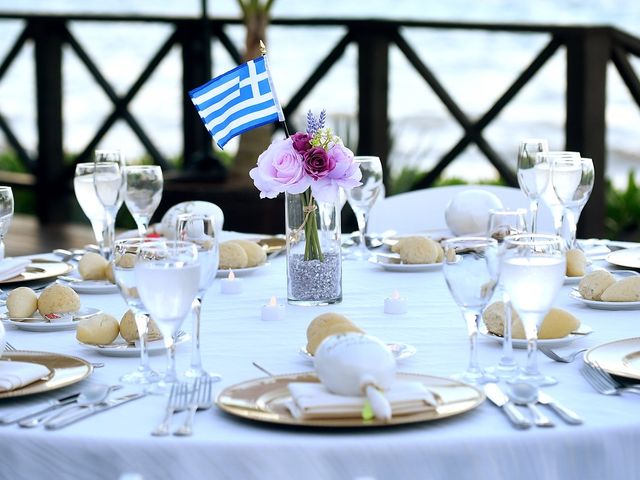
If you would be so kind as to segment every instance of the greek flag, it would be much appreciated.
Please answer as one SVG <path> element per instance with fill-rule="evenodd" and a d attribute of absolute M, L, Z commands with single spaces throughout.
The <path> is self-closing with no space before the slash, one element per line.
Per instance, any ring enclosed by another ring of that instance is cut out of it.
<path fill-rule="evenodd" d="M 221 149 L 230 139 L 247 131 L 277 121 L 284 121 L 284 116 L 273 87 L 265 57 L 261 56 L 245 63 L 211 80 L 205 84 L 189 92 L 190 97 L 198 112 L 205 126 Z"/>

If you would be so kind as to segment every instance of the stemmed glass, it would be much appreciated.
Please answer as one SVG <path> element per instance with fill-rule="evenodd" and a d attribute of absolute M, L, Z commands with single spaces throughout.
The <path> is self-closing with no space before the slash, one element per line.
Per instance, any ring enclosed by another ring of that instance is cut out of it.
<path fill-rule="evenodd" d="M 9 229 L 12 219 L 14 211 L 14 201 L 11 187 L 5 186 L 0 186 L 0 260 L 4 259 L 5 255 L 5 248 L 4 239 Z"/>
<path fill-rule="evenodd" d="M 383 171 L 381 162 L 379 157 L 373 156 L 355 156 L 354 161 L 358 164 L 362 174 L 361 185 L 346 191 L 347 200 L 353 211 L 356 217 L 359 231 L 359 251 L 355 252 L 354 256 L 361 260 L 367 260 L 370 255 L 369 251 L 366 245 L 366 233 L 369 213 L 380 193 L 383 187 Z"/>
<path fill-rule="evenodd" d="M 528 230 L 534 234 L 537 230 L 537 222 L 538 206 L 541 195 L 545 188 L 548 178 L 540 178 L 539 172 L 537 172 L 536 167 L 541 160 L 536 156 L 539 153 L 548 151 L 548 143 L 546 139 L 528 139 L 520 142 L 518 153 L 517 168 L 517 177 L 520 188 L 529 199 L 530 203 L 530 222 Z"/>
<path fill-rule="evenodd" d="M 501 210 L 490 209 L 489 214 L 487 232 L 487 236 L 496 240 L 499 245 L 499 256 L 503 251 L 502 247 L 504 240 L 507 236 L 526 232 L 526 219 L 525 221 L 526 209 L 509 210 L 505 209 Z M 500 281 L 498 287 L 498 294 L 502 296 L 504 307 L 503 342 L 502 355 L 498 364 L 494 369 L 486 369 L 491 372 L 495 372 L 500 378 L 508 378 L 515 375 L 518 370 L 518 365 L 513 355 L 511 307 L 509 297 Z"/>
<path fill-rule="evenodd" d="M 499 277 L 498 252 L 498 244 L 495 239 L 479 237 L 458 237 L 443 242 L 445 254 L 443 265 L 443 271 L 447 285 L 455 301 L 461 309 L 463 317 L 466 323 L 470 342 L 469 364 L 466 372 L 453 376 L 468 383 L 480 384 L 497 380 L 496 376 L 484 371 L 479 365 L 478 361 L 477 344 L 478 326 L 481 319 L 481 313 L 493 294 Z"/>
<path fill-rule="evenodd" d="M 106 213 L 104 208 L 97 196 L 94 184 L 95 163 L 80 163 L 76 165 L 74 181 L 74 189 L 76 198 L 82 210 L 89 220 L 101 252 L 105 252 L 106 218 Z"/>
<path fill-rule="evenodd" d="M 501 280 L 510 298 L 512 304 L 522 320 L 527 340 L 527 363 L 525 369 L 509 381 L 513 383 L 522 382 L 538 386 L 551 385 L 558 382 L 555 378 L 543 375 L 539 372 L 537 364 L 537 335 L 538 329 L 551 306 L 564 281 L 566 262 L 563 239 L 558 236 L 534 234 L 520 234 L 507 237 L 504 242 L 501 266 Z"/>
<path fill-rule="evenodd" d="M 134 268 L 139 250 L 142 246 L 150 244 L 152 240 L 143 238 L 122 239 L 115 242 L 112 263 L 116 283 L 124 300 L 133 313 L 139 336 L 140 358 L 140 363 L 136 370 L 126 374 L 119 379 L 123 382 L 133 384 L 149 384 L 157 382 L 160 378 L 159 374 L 150 368 L 149 363 L 147 345 L 147 335 L 149 318 L 146 314 L 143 304 L 138 293 Z"/>
<path fill-rule="evenodd" d="M 569 231 L 567 240 L 569 248 L 578 248 L 576 236 L 577 224 L 581 213 L 589 198 L 593 188 L 595 175 L 592 159 L 588 158 L 580 158 L 579 162 L 580 170 L 580 177 L 579 181 L 575 178 L 572 180 L 579 182 L 572 195 L 569 189 L 565 189 L 562 184 L 559 184 L 555 176 L 552 176 L 553 187 L 556 194 L 561 201 L 565 209 L 564 212 L 567 222 Z"/>
<path fill-rule="evenodd" d="M 176 238 L 180 240 L 187 240 L 192 242 L 197 246 L 199 259 L 201 266 L 200 280 L 197 294 L 192 304 L 193 319 L 191 360 L 190 367 L 184 374 L 187 378 L 193 378 L 205 375 L 212 377 L 217 381 L 221 379 L 220 375 L 207 373 L 202 366 L 200 347 L 200 325 L 202 301 L 207 291 L 214 282 L 218 268 L 219 260 L 219 249 L 214 217 L 210 215 L 200 214 L 182 214 L 177 217 L 177 227 Z"/>
<path fill-rule="evenodd" d="M 124 176 L 124 156 L 117 150 L 96 150 L 94 160 L 95 168 L 93 174 L 93 179 L 96 196 L 98 200 L 104 208 L 105 214 L 105 230 L 103 254 L 107 259 L 111 258 L 115 236 L 115 222 L 117 213 L 123 202 L 125 181 Z"/>
<path fill-rule="evenodd" d="M 151 217 L 157 208 L 161 200 L 163 185 L 163 177 L 161 167 L 153 165 L 125 166 L 125 181 L 126 185 L 124 202 L 136 223 L 139 235 L 144 236 L 147 231 Z"/>
<path fill-rule="evenodd" d="M 175 335 L 187 315 L 199 289 L 201 267 L 199 262 L 197 246 L 193 242 L 175 241 L 155 241 L 140 245 L 135 266 L 135 280 L 138 292 L 144 306 L 156 323 L 163 336 L 163 340 L 168 351 L 167 368 L 163 377 L 157 385 L 155 392 L 160 393 L 168 392 L 170 385 L 177 382 L 175 359 Z"/>

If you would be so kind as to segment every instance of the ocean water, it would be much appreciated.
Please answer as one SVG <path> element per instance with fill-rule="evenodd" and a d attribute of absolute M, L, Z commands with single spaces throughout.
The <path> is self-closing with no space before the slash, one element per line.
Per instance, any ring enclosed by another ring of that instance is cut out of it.
<path fill-rule="evenodd" d="M 544 0 L 528 1 L 502 0 L 450 0 L 444 3 L 436 0 L 329 0 L 321 1 L 275 0 L 273 17 L 342 17 L 535 23 L 612 25 L 640 37 L 640 3 L 636 0 Z M 478 118 L 488 109 L 548 41 L 547 35 L 406 29 L 403 34 L 469 117 Z M 396 47 L 391 52 L 389 99 L 393 147 L 388 160 L 395 172 L 405 167 L 427 169 L 458 141 L 463 132 Z M 485 131 L 485 136 L 501 154 L 515 163 L 518 140 L 527 137 L 547 137 L 553 150 L 563 148 L 565 71 L 564 52 L 560 50 Z M 75 22 L 69 27 L 120 94 L 124 94 L 137 77 L 147 61 L 171 31 L 162 25 Z M 165 156 L 176 156 L 181 152 L 181 109 L 179 51 L 174 48 L 130 106 L 133 113 Z M 270 28 L 267 39 L 272 73 L 281 101 L 284 105 L 320 61 L 343 35 L 342 28 Z M 64 51 L 64 91 L 65 149 L 70 152 L 81 151 L 111 109 L 109 101 L 71 51 Z M 640 159 L 640 111 L 612 66 L 607 84 L 608 165 L 607 174 L 618 185 L 624 184 L 628 170 L 636 168 Z M 331 123 L 349 144 L 353 144 L 350 126 L 357 110 L 357 52 L 352 45 L 302 105 L 299 116 L 289 120 L 300 129 L 305 111 L 327 109 Z M 33 64 L 31 47 L 26 48 L 0 84 L 0 113 L 8 120 L 25 146 L 32 151 L 36 149 Z M 140 0 L 112 0 L 108 2 L 21 0 L 19 11 L 34 12 L 110 13 L 191 16 L 199 15 L 200 1 Z M 449 176 L 460 176 L 472 180 L 498 175 L 475 147 L 471 147 L 444 172 Z M 121 120 L 102 141 L 101 147 L 120 147 L 133 159 L 143 154 L 144 148 Z M 0 30 L 0 59 L 21 30 L 21 21 L 2 22 Z M 235 0 L 210 0 L 209 15 L 226 17 L 239 15 Z M 221 47 L 214 44 L 215 75 L 235 66 Z M 244 29 L 236 26 L 228 31 L 236 45 L 243 45 Z M 0 11 L 16 11 L 14 0 L 0 0 Z M 640 73 L 640 60 L 631 59 L 636 71 Z M 0 149 L 6 142 L 0 133 Z M 230 142 L 230 152 L 238 146 Z"/>

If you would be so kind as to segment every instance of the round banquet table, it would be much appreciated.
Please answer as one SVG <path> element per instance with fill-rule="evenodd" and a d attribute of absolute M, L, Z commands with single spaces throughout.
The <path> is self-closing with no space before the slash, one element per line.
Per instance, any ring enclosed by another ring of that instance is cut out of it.
<path fill-rule="evenodd" d="M 579 374 L 581 359 L 569 364 L 556 363 L 540 355 L 540 369 L 559 378 L 559 384 L 545 389 L 549 394 L 584 417 L 583 426 L 569 426 L 548 411 L 556 427 L 516 430 L 489 400 L 467 413 L 444 419 L 402 426 L 336 430 L 286 427 L 237 419 L 214 407 L 197 413 L 193 437 L 151 437 L 150 431 L 163 417 L 167 397 L 150 395 L 56 431 L 0 426 L 0 479 L 117 479 L 125 473 L 136 473 L 148 480 L 183 478 L 247 479 L 284 478 L 325 479 L 512 479 L 564 479 L 640 478 L 640 398 L 634 395 L 606 396 L 597 393 Z M 416 346 L 417 354 L 399 364 L 399 371 L 444 376 L 466 369 L 468 358 L 468 341 L 464 321 L 446 286 L 441 270 L 418 272 L 389 272 L 367 262 L 343 261 L 343 302 L 334 306 L 302 307 L 287 305 L 283 321 L 262 322 L 261 308 L 273 294 L 286 303 L 285 255 L 281 255 L 242 279 L 243 294 L 222 295 L 218 279 L 204 298 L 202 321 L 202 351 L 205 368 L 222 375 L 222 381 L 215 384 L 216 393 L 227 386 L 265 376 L 252 365 L 253 360 L 274 373 L 308 372 L 313 366 L 298 352 L 306 342 L 306 327 L 317 314 L 334 310 L 349 317 L 367 332 L 389 342 L 403 342 Z M 0 401 L 0 415 L 81 389 L 91 383 L 112 384 L 137 365 L 138 358 L 108 358 L 77 343 L 74 331 L 28 332 L 7 325 L 7 338 L 17 349 L 63 353 L 106 364 L 81 383 L 42 396 Z M 602 311 L 589 308 L 569 298 L 571 285 L 563 286 L 554 305 L 569 310 L 594 330 L 592 334 L 577 339 L 570 347 L 588 347 L 640 334 L 638 311 Z M 127 308 L 118 293 L 98 295 L 81 294 L 82 306 L 98 307 L 119 318 Z M 501 353 L 501 345 L 488 337 L 479 337 L 479 356 L 482 366 L 496 365 Z M 383 301 L 396 289 L 408 300 L 408 312 L 403 315 L 383 314 Z M 189 367 L 190 342 L 177 347 L 178 369 Z M 152 367 L 164 369 L 165 355 L 151 356 Z M 523 366 L 526 352 L 516 349 L 516 358 Z M 185 412 L 174 416 L 173 428 L 183 421 Z M 136 391 L 136 387 L 127 387 L 119 392 Z M 190 330 L 189 320 L 183 327 Z"/>

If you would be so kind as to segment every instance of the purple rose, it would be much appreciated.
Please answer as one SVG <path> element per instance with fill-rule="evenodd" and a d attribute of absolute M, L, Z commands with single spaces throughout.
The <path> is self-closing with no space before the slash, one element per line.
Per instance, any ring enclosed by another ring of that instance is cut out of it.
<path fill-rule="evenodd" d="M 328 157 L 332 159 L 334 163 L 334 168 L 324 177 L 312 183 L 312 191 L 315 198 L 319 201 L 327 202 L 336 199 L 339 193 L 339 186 L 347 190 L 360 185 L 362 175 L 356 162 L 354 161 L 352 152 L 341 144 L 335 144 L 327 153 Z"/>
<path fill-rule="evenodd" d="M 324 148 L 320 147 L 314 147 L 303 153 L 305 171 L 315 180 L 325 177 L 332 171 L 335 166 L 335 162 L 334 158 L 328 155 Z"/>
<path fill-rule="evenodd" d="M 311 138 L 308 134 L 299 132 L 294 134 L 291 138 L 292 138 L 294 148 L 300 153 L 304 153 L 305 152 L 312 148 L 310 142 Z"/>
<path fill-rule="evenodd" d="M 283 140 L 276 140 L 258 158 L 257 167 L 253 168 L 249 173 L 260 193 L 260 198 L 275 198 L 281 191 L 296 194 L 304 192 L 312 182 L 305 172 L 303 158 L 295 149 L 291 137 Z"/>

